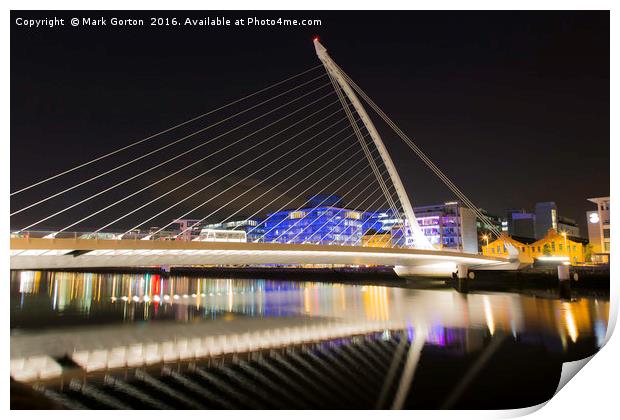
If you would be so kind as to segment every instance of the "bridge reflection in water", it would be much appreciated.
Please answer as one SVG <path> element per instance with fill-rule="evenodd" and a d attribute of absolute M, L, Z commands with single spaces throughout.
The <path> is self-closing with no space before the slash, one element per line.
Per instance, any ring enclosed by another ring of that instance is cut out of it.
<path fill-rule="evenodd" d="M 459 294 L 452 290 L 416 290 L 376 286 L 361 286 L 308 282 L 170 277 L 148 274 L 104 274 L 13 271 L 11 281 L 11 362 L 13 378 L 33 386 L 54 403 L 68 407 L 115 408 L 359 408 L 388 407 L 434 408 L 443 406 L 489 408 L 494 405 L 510 407 L 540 403 L 553 394 L 562 362 L 588 356 L 602 345 L 606 332 L 609 307 L 608 299 L 582 298 L 570 301 L 513 294 Z M 492 356 L 480 372 L 472 372 L 478 361 L 491 352 Z M 486 398 L 477 398 L 474 390 L 484 390 Z M 471 383 L 463 384 L 464 377 L 472 377 Z M 514 390 L 522 382 L 531 385 Z M 413 367 L 408 380 L 407 366 Z"/>

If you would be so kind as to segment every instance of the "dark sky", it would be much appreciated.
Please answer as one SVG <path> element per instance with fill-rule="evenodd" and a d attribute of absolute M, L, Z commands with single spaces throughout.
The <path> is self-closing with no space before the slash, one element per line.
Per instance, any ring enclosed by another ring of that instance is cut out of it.
<path fill-rule="evenodd" d="M 11 12 L 11 191 L 166 128 L 318 64 L 311 40 L 318 34 L 332 57 L 392 118 L 476 204 L 504 217 L 507 208 L 533 208 L 536 201 L 556 201 L 560 214 L 577 219 L 585 236 L 585 211 L 593 207 L 585 199 L 609 194 L 609 12 L 350 12 L 201 12 Z M 72 17 L 142 17 L 149 24 L 149 17 L 214 17 L 245 18 L 249 16 L 322 19 L 321 27 L 89 27 L 26 28 L 15 26 L 15 18 L 55 17 L 68 19 Z M 415 206 L 453 200 L 452 195 L 384 125 L 377 123 Z M 12 218 L 12 227 L 21 227 L 107 186 L 102 180 Z M 12 211 L 106 169 L 102 163 L 14 197 Z M 92 202 L 85 208 L 56 217 L 40 226 L 62 226 L 100 205 Z M 93 227 L 118 215 L 113 211 L 81 225 Z M 177 138 L 173 135 L 149 143 L 140 153 Z M 120 188 L 109 200 L 114 200 L 133 190 Z M 166 174 L 159 171 L 144 178 L 151 181 Z M 124 212 L 138 205 L 139 201 L 123 204 Z M 148 159 L 150 166 L 161 161 L 161 157 Z M 109 164 L 123 162 L 122 155 Z M 130 227 L 129 219 L 118 226 Z"/>

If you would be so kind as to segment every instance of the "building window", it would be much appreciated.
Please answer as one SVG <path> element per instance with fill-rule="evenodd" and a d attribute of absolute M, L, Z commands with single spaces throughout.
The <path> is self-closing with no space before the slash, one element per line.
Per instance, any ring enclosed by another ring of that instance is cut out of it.
<path fill-rule="evenodd" d="M 296 211 L 289 213 L 289 219 L 300 219 L 305 217 L 306 215 L 307 214 L 303 211 Z"/>
<path fill-rule="evenodd" d="M 603 237 L 606 238 L 610 238 L 610 229 L 608 228 L 604 229 L 603 230 Z"/>

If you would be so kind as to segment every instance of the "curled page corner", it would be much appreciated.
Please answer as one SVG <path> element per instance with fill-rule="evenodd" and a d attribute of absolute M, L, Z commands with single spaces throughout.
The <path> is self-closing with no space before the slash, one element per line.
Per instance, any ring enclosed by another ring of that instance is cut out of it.
<path fill-rule="evenodd" d="M 559 382 L 553 396 L 548 400 L 533 406 L 509 410 L 504 410 L 500 416 L 502 418 L 513 418 L 525 416 L 533 413 L 539 410 L 549 403 L 549 402 L 592 358 L 596 353 L 583 359 L 563 363 Z"/>
<path fill-rule="evenodd" d="M 541 403 L 528 407 L 521 408 L 517 409 L 508 410 L 504 410 L 500 418 L 511 418 L 522 417 L 533 413 L 539 410 L 547 404 L 551 400 L 548 400 Z"/>
<path fill-rule="evenodd" d="M 563 363 L 561 373 L 560 379 L 556 390 L 554 396 L 583 368 L 592 358 L 595 354 L 590 356 L 579 360 L 568 362 Z"/>

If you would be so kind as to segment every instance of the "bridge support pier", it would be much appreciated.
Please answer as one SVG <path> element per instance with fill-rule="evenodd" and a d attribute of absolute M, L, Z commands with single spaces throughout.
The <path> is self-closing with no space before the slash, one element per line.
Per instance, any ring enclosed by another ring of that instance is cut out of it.
<path fill-rule="evenodd" d="M 457 278 L 461 280 L 462 279 L 468 279 L 469 269 L 468 265 L 464 264 L 458 264 L 457 267 Z"/>
<path fill-rule="evenodd" d="M 456 290 L 461 293 L 468 293 L 469 289 L 468 280 L 474 278 L 474 272 L 469 272 L 469 266 L 466 264 L 457 264 L 456 283 Z"/>
<path fill-rule="evenodd" d="M 559 281 L 561 282 L 570 280 L 570 271 L 569 267 L 571 266 L 561 264 L 557 266 L 558 276 Z"/>
<path fill-rule="evenodd" d="M 570 299 L 571 295 L 570 276 L 570 266 L 561 264 L 557 268 L 558 275 L 559 285 L 560 298 L 565 299 Z"/>

